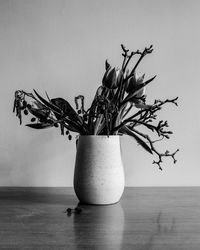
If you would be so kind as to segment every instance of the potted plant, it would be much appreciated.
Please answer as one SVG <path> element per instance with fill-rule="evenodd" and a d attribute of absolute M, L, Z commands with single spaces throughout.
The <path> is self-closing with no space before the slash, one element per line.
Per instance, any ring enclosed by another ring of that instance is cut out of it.
<path fill-rule="evenodd" d="M 171 153 L 167 150 L 164 152 L 159 152 L 155 146 L 156 142 L 161 140 L 168 139 L 172 132 L 167 129 L 168 125 L 167 121 L 157 121 L 157 113 L 165 104 L 170 103 L 177 105 L 177 101 L 178 97 L 172 99 L 160 100 L 155 100 L 153 104 L 147 104 L 145 91 L 147 85 L 154 80 L 156 76 L 146 80 L 144 75 L 138 75 L 137 70 L 138 65 L 146 55 L 152 53 L 153 49 L 152 45 L 146 48 L 142 51 L 139 50 L 130 52 L 121 44 L 123 60 L 121 68 L 112 67 L 106 59 L 105 66 L 105 73 L 102 80 L 102 84 L 98 88 L 91 105 L 88 109 L 85 109 L 83 95 L 75 96 L 75 102 L 76 108 L 73 108 L 68 101 L 60 97 L 51 99 L 46 92 L 46 98 L 43 98 L 35 89 L 32 94 L 21 90 L 16 90 L 13 111 L 19 119 L 22 125 L 22 115 L 32 114 L 31 123 L 25 125 L 35 129 L 42 129 L 54 127 L 59 128 L 62 135 L 67 135 L 70 141 L 72 138 L 72 132 L 78 134 L 76 160 L 74 178 L 74 186 L 76 194 L 81 202 L 92 204 L 110 204 L 118 202 L 124 190 L 124 172 L 121 158 L 120 141 L 120 136 L 125 134 L 134 138 L 138 144 L 142 146 L 148 153 L 156 155 L 157 159 L 152 162 L 157 165 L 160 170 L 162 170 L 161 164 L 164 157 L 171 157 L 174 163 L 176 162 L 175 155 L 178 151 Z M 138 58 L 136 63 L 131 70 L 128 69 L 129 63 L 134 56 Z M 151 133 L 144 133 L 139 129 L 145 127 Z M 159 139 L 151 139 L 150 134 L 155 134 Z"/>

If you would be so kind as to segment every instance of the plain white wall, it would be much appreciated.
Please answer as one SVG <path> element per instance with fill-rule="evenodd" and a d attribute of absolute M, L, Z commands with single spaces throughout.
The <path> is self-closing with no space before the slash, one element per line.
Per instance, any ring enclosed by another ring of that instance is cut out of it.
<path fill-rule="evenodd" d="M 174 166 L 170 160 L 166 159 L 162 172 L 152 163 L 153 158 L 141 149 L 133 139 L 123 137 L 122 144 L 127 186 L 163 186 L 200 185 L 199 151 L 200 141 L 199 95 L 200 43 L 199 17 L 200 1 L 170 0 L 166 1 L 154 0 L 122 0 L 79 0 L 0 0 L 0 145 L 0 185 L 5 186 L 72 186 L 75 154 L 75 141 L 69 142 L 66 137 L 59 136 L 59 130 L 53 129 L 38 131 L 20 125 L 12 110 L 14 91 L 19 88 L 28 91 L 36 89 L 41 93 L 48 92 L 51 97 L 64 97 L 73 104 L 74 96 L 81 94 L 85 95 L 87 107 L 90 104 L 96 89 L 100 84 L 104 71 L 104 62 L 107 57 L 113 65 L 121 66 L 121 53 L 120 44 L 123 43 L 132 50 L 141 49 L 153 43 L 155 51 L 145 59 L 139 68 L 139 72 L 145 72 L 147 77 L 157 74 L 157 79 L 147 88 L 148 100 L 179 96 L 179 108 L 169 105 L 165 108 L 160 117 L 168 120 L 174 133 L 170 141 L 163 142 L 159 149 L 169 148 L 174 151 L 177 147 L 181 149 L 177 156 L 178 162 Z"/>

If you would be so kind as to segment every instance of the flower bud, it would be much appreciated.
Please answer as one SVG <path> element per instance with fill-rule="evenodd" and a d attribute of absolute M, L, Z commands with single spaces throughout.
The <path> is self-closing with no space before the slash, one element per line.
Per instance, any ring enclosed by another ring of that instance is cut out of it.
<path fill-rule="evenodd" d="M 112 68 L 110 67 L 105 73 L 103 78 L 102 81 L 103 86 L 104 86 L 110 89 L 114 89 L 118 87 L 118 85 L 121 75 L 121 71 L 119 70 L 114 69 L 116 68 Z"/>
<path fill-rule="evenodd" d="M 117 69 L 116 72 L 117 84 L 116 82 L 117 87 L 118 87 L 121 79 L 123 75 L 123 71 L 121 69 Z"/>
<path fill-rule="evenodd" d="M 135 77 L 135 75 L 134 75 L 130 77 L 127 82 L 126 92 L 128 93 L 132 93 L 135 89 L 137 85 Z"/>
<path fill-rule="evenodd" d="M 135 91 L 136 91 L 138 86 L 143 83 L 145 74 L 141 75 L 135 74 L 129 78 L 127 84 L 126 92 L 129 94 L 133 94 L 134 92 Z M 145 93 L 145 87 L 142 88 L 137 92 L 136 97 L 142 97 Z"/>

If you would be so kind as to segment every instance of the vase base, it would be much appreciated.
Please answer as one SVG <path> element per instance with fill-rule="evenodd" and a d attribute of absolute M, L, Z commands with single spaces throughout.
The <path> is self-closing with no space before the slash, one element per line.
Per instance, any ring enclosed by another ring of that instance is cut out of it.
<path fill-rule="evenodd" d="M 81 201 L 79 201 L 78 205 L 79 205 L 82 206 L 80 205 L 86 206 L 84 205 L 95 206 L 105 206 L 114 205 L 120 202 L 120 199 L 119 201 L 108 203 L 96 203 Z"/>

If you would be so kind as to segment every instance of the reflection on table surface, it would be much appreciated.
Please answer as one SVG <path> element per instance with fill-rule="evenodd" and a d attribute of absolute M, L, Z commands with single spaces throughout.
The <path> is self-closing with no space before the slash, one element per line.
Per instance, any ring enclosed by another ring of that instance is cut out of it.
<path fill-rule="evenodd" d="M 126 188 L 123 196 L 120 202 L 116 204 L 105 206 L 91 206 L 78 203 L 77 199 L 72 188 L 6 188 L 0 188 L 0 249 L 21 249 L 25 248 L 32 249 L 103 249 L 112 249 L 116 250 L 121 249 L 153 250 L 157 249 L 168 250 L 176 250 L 183 249 L 187 250 L 200 249 L 200 188 Z M 66 208 L 81 208 L 83 211 L 79 214 L 74 213 L 70 214 L 66 213 Z"/>

